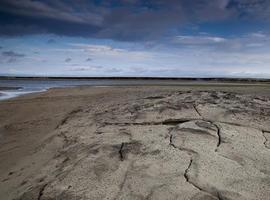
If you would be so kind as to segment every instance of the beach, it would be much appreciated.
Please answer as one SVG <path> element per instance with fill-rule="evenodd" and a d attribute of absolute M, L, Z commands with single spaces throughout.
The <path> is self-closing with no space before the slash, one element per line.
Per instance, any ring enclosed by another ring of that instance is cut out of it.
<path fill-rule="evenodd" d="M 6 100 L 0 101 L 0 199 L 44 200 L 53 199 L 107 199 L 114 200 L 141 199 L 218 200 L 268 200 L 270 195 L 270 83 L 262 84 L 205 84 L 187 85 L 126 86 L 96 87 L 84 86 L 50 89 L 44 92 L 29 94 Z"/>

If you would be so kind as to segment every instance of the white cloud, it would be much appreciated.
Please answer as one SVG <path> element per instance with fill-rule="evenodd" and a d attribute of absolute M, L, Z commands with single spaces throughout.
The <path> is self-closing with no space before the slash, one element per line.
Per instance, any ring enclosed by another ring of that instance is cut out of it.
<path fill-rule="evenodd" d="M 247 46 L 245 47 L 261 47 L 265 45 L 262 43 L 249 43 L 245 45 Z"/>
<path fill-rule="evenodd" d="M 123 49 L 114 48 L 111 46 L 107 45 L 103 45 L 89 44 L 84 44 L 76 43 L 74 44 L 69 44 L 72 46 L 83 49 L 94 52 L 123 52 L 127 50 Z"/>
<path fill-rule="evenodd" d="M 259 32 L 255 32 L 257 33 L 251 33 L 250 36 L 259 38 L 263 38 L 267 37 L 267 35 L 263 33 Z"/>
<path fill-rule="evenodd" d="M 176 36 L 173 40 L 173 42 L 177 44 L 192 45 L 204 45 L 213 44 L 222 43 L 226 41 L 226 39 L 221 37 L 203 36 Z"/>
<path fill-rule="evenodd" d="M 62 74 L 88 76 L 186 76 L 239 76 L 243 73 L 243 76 L 258 77 L 262 76 L 270 78 L 270 69 L 268 64 L 270 63 L 270 44 L 269 35 L 264 32 L 264 37 L 257 32 L 239 36 L 225 38 L 217 36 L 210 36 L 207 34 L 195 36 L 178 36 L 178 43 L 174 44 L 163 41 L 156 44 L 151 44 L 151 48 L 146 48 L 144 43 L 128 43 L 111 41 L 110 45 L 103 45 L 108 43 L 106 39 L 102 44 L 95 44 L 96 41 L 80 40 L 73 43 L 59 39 L 58 49 L 50 46 L 39 50 L 40 54 L 26 57 L 15 65 L 0 63 L 0 73 L 7 72 L 9 68 L 21 70 L 22 69 L 29 74 L 38 70 L 41 73 Z M 63 63 L 64 59 L 71 57 L 73 62 L 67 63 Z M 21 49 L 31 49 L 30 44 Z M 85 62 L 87 58 L 92 58 L 91 62 Z M 23 52 L 20 48 L 16 50 Z M 46 63 L 41 61 L 47 59 Z M 168 41 L 173 41 L 170 37 Z M 186 45 L 177 45 L 181 43 Z"/>
<path fill-rule="evenodd" d="M 232 51 L 234 52 L 253 51 L 257 51 L 257 53 L 261 49 L 270 45 L 270 35 L 266 33 L 258 32 L 253 32 L 255 33 L 250 33 L 246 35 L 239 36 L 237 35 L 233 37 L 227 37 L 227 38 L 216 36 L 210 36 L 206 33 L 195 36 L 185 35 L 187 36 L 179 36 L 175 37 L 171 40 L 173 44 L 179 45 L 183 45 L 190 48 L 196 48 L 196 49 L 200 48 L 207 51 L 207 50 L 223 52 L 228 52 Z M 261 52 L 263 52 L 267 49 L 265 49 Z"/>
<path fill-rule="evenodd" d="M 148 59 L 152 56 L 150 52 L 145 51 L 131 50 L 120 48 L 115 48 L 109 45 L 86 44 L 85 44 L 81 43 L 73 43 L 68 45 L 74 47 L 73 50 L 83 51 L 88 55 L 86 56 L 91 56 L 91 58 L 95 59 L 112 60 L 110 61 L 114 62 L 117 60 L 121 62 L 124 62 L 128 60 L 131 62 L 144 61 L 142 60 Z"/>
<path fill-rule="evenodd" d="M 87 71 L 96 70 L 100 70 L 104 67 L 100 66 L 76 66 L 69 68 L 68 71 Z"/>
<path fill-rule="evenodd" d="M 92 53 L 101 53 L 108 54 L 106 53 L 115 54 L 125 52 L 128 50 L 117 48 L 113 48 L 112 46 L 106 45 L 102 45 L 86 44 L 81 44 L 77 43 L 75 44 L 70 44 L 71 46 L 76 47 L 80 49 L 84 49 L 85 50 Z"/>

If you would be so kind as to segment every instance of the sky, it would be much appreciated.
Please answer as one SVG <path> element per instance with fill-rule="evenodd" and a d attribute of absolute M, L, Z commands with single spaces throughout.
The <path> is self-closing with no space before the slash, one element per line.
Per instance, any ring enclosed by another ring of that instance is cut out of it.
<path fill-rule="evenodd" d="M 270 0 L 110 0 L 0 0 L 0 75 L 35 76 L 128 76 L 153 77 L 237 77 L 270 78 Z"/>

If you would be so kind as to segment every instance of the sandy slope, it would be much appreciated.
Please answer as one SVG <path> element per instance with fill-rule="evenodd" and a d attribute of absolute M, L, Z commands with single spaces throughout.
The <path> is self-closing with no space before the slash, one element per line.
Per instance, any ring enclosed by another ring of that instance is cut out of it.
<path fill-rule="evenodd" d="M 96 88 L 84 87 L 68 89 L 56 89 L 40 94 L 29 95 L 0 103 L 0 131 L 1 136 L 0 151 L 0 199 L 142 199 L 190 199 L 195 200 L 226 199 L 270 199 L 270 87 L 241 87 L 214 87 L 185 86 L 181 87 L 142 87 Z"/>

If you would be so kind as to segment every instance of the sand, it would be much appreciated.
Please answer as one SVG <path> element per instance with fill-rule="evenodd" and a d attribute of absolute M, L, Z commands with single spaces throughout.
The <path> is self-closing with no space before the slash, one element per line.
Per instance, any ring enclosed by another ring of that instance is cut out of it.
<path fill-rule="evenodd" d="M 124 199 L 141 199 L 218 200 L 245 199 L 268 200 L 270 195 L 270 85 L 228 86 L 206 84 L 202 86 L 196 85 L 192 86 L 84 87 L 54 89 L 41 93 L 27 95 L 0 102 L 0 199 L 36 199 L 40 200 L 53 199 Z"/>

